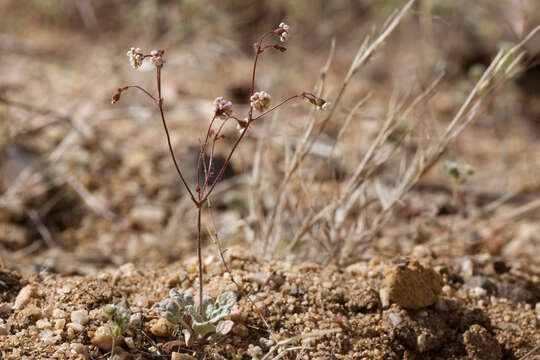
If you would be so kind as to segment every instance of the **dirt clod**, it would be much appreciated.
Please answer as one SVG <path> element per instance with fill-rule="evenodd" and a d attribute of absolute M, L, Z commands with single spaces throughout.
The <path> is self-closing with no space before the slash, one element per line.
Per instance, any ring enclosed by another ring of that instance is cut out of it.
<path fill-rule="evenodd" d="M 463 339 L 467 353 L 471 359 L 486 360 L 495 360 L 502 359 L 502 352 L 499 344 L 497 341 L 486 329 L 479 325 L 472 325 L 463 335 Z"/>
<path fill-rule="evenodd" d="M 385 269 L 386 279 L 385 285 L 388 290 L 389 296 L 389 300 L 396 303 L 402 307 L 408 309 L 419 309 L 434 304 L 437 300 L 437 298 L 441 291 L 442 282 L 439 276 L 431 267 L 422 264 L 413 259 L 404 264 L 391 265 Z"/>

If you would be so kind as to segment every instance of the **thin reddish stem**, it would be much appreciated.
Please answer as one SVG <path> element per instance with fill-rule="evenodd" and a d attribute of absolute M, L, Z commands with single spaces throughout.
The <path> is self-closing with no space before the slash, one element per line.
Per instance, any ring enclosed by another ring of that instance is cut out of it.
<path fill-rule="evenodd" d="M 190 196 L 192 201 L 198 206 L 200 205 L 198 201 L 195 198 L 181 171 L 178 163 L 176 159 L 172 145 L 170 134 L 165 118 L 163 110 L 163 102 L 161 94 L 161 67 L 157 67 L 157 79 L 158 99 L 157 104 L 159 108 L 162 121 L 166 135 L 170 154 L 172 158 L 177 172 L 181 180 L 184 185 Z"/>
<path fill-rule="evenodd" d="M 214 156 L 215 145 L 217 141 L 224 126 L 229 118 L 226 118 L 222 123 L 215 134 L 214 135 L 212 140 L 212 144 L 210 156 L 210 160 L 208 168 L 208 171 L 203 188 L 204 190 L 202 191 L 206 192 L 212 169 L 212 167 Z"/>
<path fill-rule="evenodd" d="M 201 202 L 205 202 L 207 198 L 208 198 L 223 175 L 223 174 L 231 159 L 233 154 L 241 141 L 247 132 L 248 128 L 246 127 L 236 141 L 231 150 L 226 160 L 215 179 L 214 180 L 210 188 L 206 193 L 204 197 Z"/>
<path fill-rule="evenodd" d="M 265 33 L 259 40 L 256 44 L 256 53 L 253 66 L 252 77 L 251 86 L 250 97 L 254 94 L 255 90 L 255 85 L 256 69 L 259 56 L 263 51 L 261 48 L 263 42 L 266 36 L 273 34 L 273 30 L 269 32 Z M 250 109 L 248 113 L 248 123 L 252 118 L 253 108 L 250 104 Z"/>
<path fill-rule="evenodd" d="M 142 87 L 138 85 L 129 85 L 121 88 L 122 90 L 126 90 L 130 88 L 134 88 L 138 89 L 143 92 L 148 96 L 158 105 L 158 101 L 157 100 L 152 94 Z"/>
<path fill-rule="evenodd" d="M 205 173 L 205 181 L 208 177 L 208 170 L 206 164 L 206 159 L 205 157 L 206 153 L 206 149 L 208 141 L 213 124 L 216 118 L 216 117 L 215 113 L 207 130 L 205 141 L 200 150 L 200 152 L 197 167 L 197 184 L 200 185 L 201 162 L 202 160 L 203 164 Z M 199 202 L 201 197 L 199 194 Z M 207 181 L 204 182 L 207 183 Z"/>
<path fill-rule="evenodd" d="M 252 119 L 251 122 L 252 122 L 258 119 L 271 112 L 277 108 L 292 100 L 296 98 L 299 98 L 303 96 L 303 92 L 302 94 L 298 94 L 290 97 L 284 100 L 278 104 L 266 111 L 262 113 L 258 116 Z"/>
<path fill-rule="evenodd" d="M 199 284 L 199 311 L 202 316 L 203 310 L 203 267 L 202 262 L 201 239 L 201 217 L 202 207 L 198 205 L 198 214 L 197 227 L 198 231 L 197 244 L 198 266 Z"/>

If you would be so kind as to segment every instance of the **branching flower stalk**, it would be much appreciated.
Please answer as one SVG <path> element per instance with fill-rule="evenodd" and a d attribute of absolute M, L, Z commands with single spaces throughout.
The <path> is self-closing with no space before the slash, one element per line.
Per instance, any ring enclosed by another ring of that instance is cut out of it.
<path fill-rule="evenodd" d="M 264 34 L 253 46 L 255 53 L 251 78 L 250 104 L 247 116 L 240 118 L 233 115 L 233 103 L 221 97 L 216 98 L 214 102 L 214 113 L 207 129 L 204 140 L 201 144 L 197 167 L 197 181 L 193 189 L 188 183 L 182 171 L 173 149 L 171 138 L 163 108 L 162 87 L 162 71 L 165 61 L 163 57 L 165 50 L 153 50 L 150 54 L 146 54 L 139 48 L 131 48 L 127 53 L 131 67 L 141 70 L 155 69 L 156 75 L 157 95 L 138 85 L 129 85 L 120 87 L 112 97 L 113 104 L 119 101 L 122 93 L 129 89 L 137 89 L 150 98 L 158 108 L 167 140 L 168 148 L 177 173 L 193 204 L 197 209 L 197 245 L 199 288 L 198 300 L 199 304 L 203 304 L 203 270 L 201 248 L 201 222 L 202 210 L 223 175 L 240 143 L 244 138 L 250 126 L 256 121 L 280 107 L 293 100 L 303 98 L 322 111 L 328 109 L 328 103 L 320 97 L 308 92 L 302 92 L 286 98 L 274 106 L 270 108 L 271 96 L 265 91 L 256 91 L 255 85 L 257 65 L 262 54 L 267 50 L 273 49 L 283 53 L 288 49 L 278 42 L 264 45 L 264 41 L 273 35 L 278 36 L 281 42 L 285 42 L 289 36 L 289 26 L 282 22 L 277 28 Z M 230 150 L 225 161 L 215 177 L 211 180 L 214 153 L 216 143 L 224 137 L 223 130 L 229 119 L 235 120 L 240 133 Z M 210 153 L 208 163 L 205 161 L 208 148 Z M 222 121 L 219 127 L 215 125 L 217 119 Z M 254 115 L 254 110 L 258 111 L 258 115 Z M 202 311 L 202 305 L 198 310 Z"/>

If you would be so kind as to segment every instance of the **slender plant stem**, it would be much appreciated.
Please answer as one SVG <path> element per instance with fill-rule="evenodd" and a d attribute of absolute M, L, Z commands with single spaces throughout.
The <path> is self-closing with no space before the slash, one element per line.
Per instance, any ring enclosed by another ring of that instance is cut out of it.
<path fill-rule="evenodd" d="M 223 175 L 223 174 L 231 159 L 234 152 L 243 138 L 247 132 L 249 126 L 249 122 L 247 126 L 243 131 L 236 141 L 228 155 L 225 162 L 213 182 L 210 188 L 206 193 L 206 195 L 202 198 L 201 203 L 205 202 L 213 191 L 215 187 Z"/>
<path fill-rule="evenodd" d="M 149 92 L 145 89 L 142 87 L 138 85 L 130 85 L 122 87 L 122 90 L 126 90 L 130 88 L 135 88 L 143 92 L 148 96 L 159 106 L 158 100 Z"/>
<path fill-rule="evenodd" d="M 197 246 L 198 263 L 199 281 L 199 311 L 202 316 L 203 310 L 203 267 L 202 263 L 201 240 L 201 218 L 202 206 L 199 205 L 198 208 L 197 231 L 198 229 Z"/>
<path fill-rule="evenodd" d="M 158 97 L 157 104 L 159 108 L 162 121 L 166 135 L 170 154 L 172 158 L 177 172 L 179 176 L 190 196 L 192 200 L 196 205 L 198 202 L 195 198 L 181 171 L 178 163 L 175 156 L 169 132 L 165 118 L 163 110 L 163 102 L 161 94 L 161 67 L 157 67 L 157 81 Z"/>
<path fill-rule="evenodd" d="M 302 96 L 302 94 L 299 94 L 292 96 L 284 100 L 275 106 L 257 116 L 251 120 L 254 121 L 273 111 L 277 108 L 294 99 Z"/>
<path fill-rule="evenodd" d="M 208 188 L 208 184 L 211 174 L 213 163 L 215 147 L 216 142 L 220 139 L 219 138 L 220 134 L 228 118 L 222 122 L 222 123 L 216 132 L 213 136 L 211 150 L 210 155 L 210 159 L 208 169 L 208 173 L 205 179 L 205 182 L 203 188 L 203 193 L 204 191 L 205 193 Z"/>
<path fill-rule="evenodd" d="M 250 97 L 254 94 L 255 90 L 255 85 L 256 69 L 259 56 L 264 51 L 261 47 L 262 43 L 266 36 L 267 36 L 273 33 L 273 31 L 271 31 L 264 34 L 255 45 L 255 49 L 256 53 L 253 66 L 252 77 L 251 86 Z M 248 122 L 251 122 L 252 118 L 253 108 L 250 104 L 250 108 L 248 114 Z"/>
<path fill-rule="evenodd" d="M 214 122 L 216 118 L 216 115 L 214 115 L 208 127 L 204 143 L 200 149 L 200 152 L 197 167 L 197 185 L 200 185 L 201 162 L 202 161 L 203 162 L 205 177 L 205 183 L 207 183 L 208 173 L 210 170 L 210 165 L 207 171 L 206 163 L 206 159 L 205 157 L 206 153 L 206 149 L 210 135 L 211 130 Z"/>

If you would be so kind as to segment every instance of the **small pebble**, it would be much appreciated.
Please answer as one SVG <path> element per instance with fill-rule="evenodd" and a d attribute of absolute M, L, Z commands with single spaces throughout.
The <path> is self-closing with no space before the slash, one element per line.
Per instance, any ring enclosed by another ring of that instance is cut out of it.
<path fill-rule="evenodd" d="M 19 310 L 25 307 L 29 302 L 34 292 L 34 288 L 30 285 L 27 285 L 21 289 L 16 298 L 14 304 L 13 309 L 18 310 Z"/>
<path fill-rule="evenodd" d="M 88 311 L 84 310 L 76 310 L 71 313 L 71 320 L 72 322 L 78 324 L 83 325 L 87 324 L 89 319 L 88 315 Z"/>
<path fill-rule="evenodd" d="M 393 326 L 397 326 L 398 325 L 402 322 L 402 318 L 397 314 L 395 313 L 389 313 L 388 317 L 393 325 Z"/>
<path fill-rule="evenodd" d="M 60 309 L 56 308 L 52 311 L 52 317 L 56 319 L 65 318 L 66 316 L 66 312 Z"/>
<path fill-rule="evenodd" d="M 267 339 L 263 337 L 259 339 L 259 342 L 262 347 L 266 349 L 268 349 L 274 345 L 275 343 L 276 342 L 272 339 Z"/>
<path fill-rule="evenodd" d="M 41 341 L 47 344 L 51 345 L 57 343 L 61 338 L 53 333 L 53 331 L 49 329 L 45 329 L 40 332 L 38 336 Z"/>
<path fill-rule="evenodd" d="M 66 320 L 64 319 L 56 319 L 55 322 L 55 329 L 60 330 L 64 329 L 66 322 Z"/>
<path fill-rule="evenodd" d="M 51 324 L 48 319 L 41 319 L 36 322 L 36 326 L 40 329 L 48 329 L 52 327 Z"/>
<path fill-rule="evenodd" d="M 168 337 L 172 335 L 174 330 L 174 325 L 172 324 L 167 320 L 163 318 L 159 318 L 150 328 L 150 332 L 154 335 L 160 337 Z"/>
<path fill-rule="evenodd" d="M 112 347 L 113 339 L 110 333 L 110 330 L 109 325 L 103 325 L 97 329 L 94 334 L 91 341 L 94 345 L 96 345 L 102 350 L 106 351 L 110 351 Z"/>
<path fill-rule="evenodd" d="M 385 287 L 386 288 L 382 288 L 379 292 L 379 296 L 381 303 L 382 307 L 385 308 L 389 307 L 390 303 L 389 296 L 389 292 L 387 288 Z"/>
<path fill-rule="evenodd" d="M 255 273 L 247 276 L 247 280 L 253 282 L 255 282 L 261 286 L 265 285 L 268 281 L 269 280 L 269 276 L 266 275 L 261 273 Z"/>

